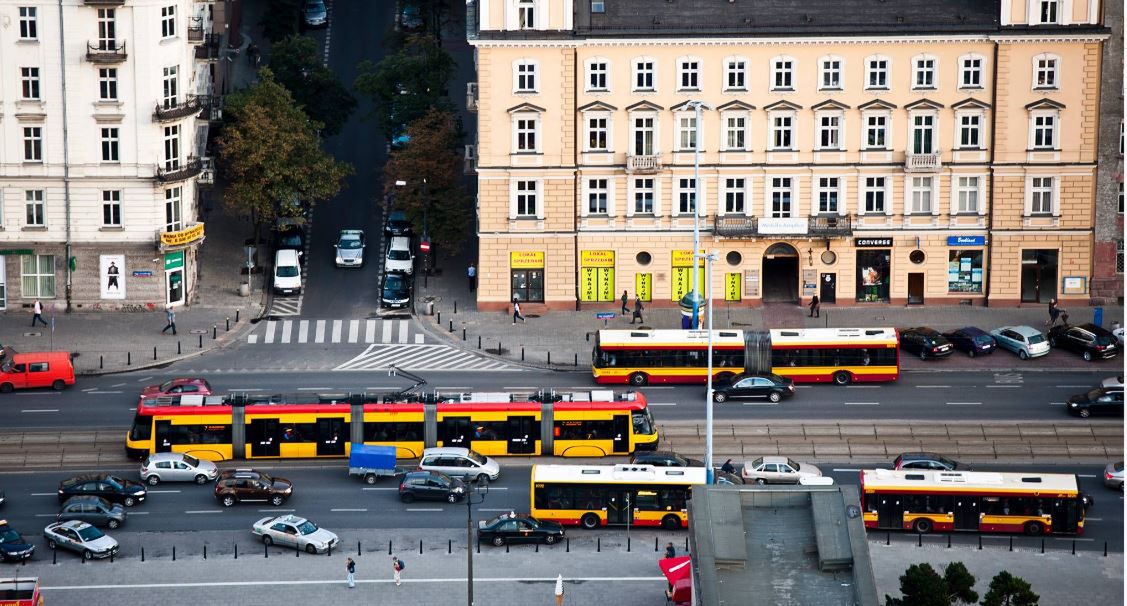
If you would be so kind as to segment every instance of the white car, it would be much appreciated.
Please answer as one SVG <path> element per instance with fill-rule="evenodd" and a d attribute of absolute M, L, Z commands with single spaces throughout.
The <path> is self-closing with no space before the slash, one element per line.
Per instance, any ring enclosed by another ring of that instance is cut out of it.
<path fill-rule="evenodd" d="M 409 275 L 413 273 L 413 256 L 410 249 L 410 238 L 402 236 L 391 237 L 388 244 L 385 265 L 385 273 L 403 273 Z"/>
<path fill-rule="evenodd" d="M 822 471 L 812 464 L 798 462 L 784 456 L 764 456 L 745 463 L 741 473 L 746 484 L 754 482 L 761 485 L 769 483 L 778 483 L 797 484 L 805 478 L 822 477 Z"/>
<path fill-rule="evenodd" d="M 85 559 L 105 558 L 117 553 L 119 547 L 118 542 L 86 522 L 73 520 L 69 521 L 52 523 L 45 528 L 43 533 L 49 548 L 53 550 L 60 547 L 84 554 Z"/>
<path fill-rule="evenodd" d="M 150 485 L 155 486 L 161 482 L 174 481 L 192 481 L 201 485 L 214 480 L 218 477 L 218 469 L 212 461 L 202 460 L 187 454 L 171 452 L 162 452 L 150 455 L 142 464 L 140 471 L 141 479 Z"/>
<path fill-rule="evenodd" d="M 281 249 L 276 251 L 273 280 L 273 289 L 280 294 L 295 294 L 300 293 L 302 287 L 301 280 L 301 269 L 299 261 L 300 252 L 292 249 Z"/>
<path fill-rule="evenodd" d="M 1122 390 L 1124 386 L 1123 375 L 1117 375 L 1119 376 L 1110 377 L 1105 379 L 1101 382 L 1101 386 L 1105 388 L 1116 388 Z"/>
<path fill-rule="evenodd" d="M 268 545 L 274 544 L 302 549 L 311 554 L 318 553 L 324 553 L 339 543 L 339 537 L 334 533 L 319 527 L 309 520 L 293 515 L 263 518 L 254 523 L 252 530 L 254 534 L 261 537 L 263 542 Z"/>

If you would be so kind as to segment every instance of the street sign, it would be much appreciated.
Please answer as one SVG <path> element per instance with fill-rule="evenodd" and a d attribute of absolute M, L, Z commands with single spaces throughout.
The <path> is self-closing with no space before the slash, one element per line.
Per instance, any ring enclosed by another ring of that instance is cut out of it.
<path fill-rule="evenodd" d="M 596 315 L 597 319 L 601 319 L 606 320 L 616 318 L 616 314 L 613 312 L 597 312 Z"/>
<path fill-rule="evenodd" d="M 424 253 L 428 253 L 430 250 L 430 245 L 429 241 L 424 241 L 420 242 L 419 247 L 420 251 Z"/>

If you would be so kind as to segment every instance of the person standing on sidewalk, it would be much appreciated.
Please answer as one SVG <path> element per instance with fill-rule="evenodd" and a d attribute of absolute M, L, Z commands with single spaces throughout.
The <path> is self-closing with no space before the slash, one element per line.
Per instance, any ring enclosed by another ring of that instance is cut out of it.
<path fill-rule="evenodd" d="M 665 558 L 667 559 L 676 557 L 676 551 L 674 546 L 672 542 L 668 542 L 665 549 Z"/>
<path fill-rule="evenodd" d="M 348 557 L 346 565 L 347 575 L 347 582 L 349 588 L 355 588 L 355 563 L 352 558 Z"/>
<path fill-rule="evenodd" d="M 518 319 L 522 321 L 522 322 L 526 322 L 526 318 L 522 315 L 521 310 L 518 299 L 514 295 L 513 302 L 513 324 L 515 325 Z"/>
<path fill-rule="evenodd" d="M 809 317 L 820 317 L 820 300 L 817 294 L 814 294 L 809 304 L 810 310 Z"/>
<path fill-rule="evenodd" d="M 396 556 L 392 556 L 391 559 L 392 560 L 393 578 L 396 586 L 400 586 L 401 582 L 401 572 L 403 568 L 402 562 Z"/>
<path fill-rule="evenodd" d="M 639 296 L 637 294 L 635 298 L 633 313 L 631 323 L 632 325 L 636 319 L 639 323 L 643 323 L 644 321 L 642 317 L 643 306 Z"/>
<path fill-rule="evenodd" d="M 472 261 L 467 268 L 467 272 L 468 284 L 470 292 L 476 292 L 476 269 Z"/>
<path fill-rule="evenodd" d="M 175 312 L 172 306 L 170 305 L 166 307 L 166 320 L 167 324 L 162 330 L 162 334 L 171 329 L 174 337 L 177 333 L 175 322 Z"/>
<path fill-rule="evenodd" d="M 42 318 L 43 308 L 41 301 L 37 299 L 34 303 L 33 308 L 33 312 L 32 327 L 36 327 L 37 322 L 41 322 L 44 326 L 48 326 L 48 323 Z"/>
<path fill-rule="evenodd" d="M 1061 310 L 1056 299 L 1052 298 L 1048 305 L 1049 322 L 1046 324 L 1050 326 L 1054 325 L 1061 314 Z"/>
<path fill-rule="evenodd" d="M 626 290 L 624 290 L 621 297 L 621 313 L 624 317 L 629 312 L 628 305 L 628 295 Z"/>

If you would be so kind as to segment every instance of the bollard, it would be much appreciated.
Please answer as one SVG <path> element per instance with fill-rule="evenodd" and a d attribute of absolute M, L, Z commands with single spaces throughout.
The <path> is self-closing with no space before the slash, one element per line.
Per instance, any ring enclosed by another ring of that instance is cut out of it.
<path fill-rule="evenodd" d="M 206 542 L 203 547 L 203 559 L 207 560 L 207 547 Z"/>
<path fill-rule="evenodd" d="M 627 539 L 627 552 L 630 552 L 631 550 L 631 537 L 628 536 Z"/>
<path fill-rule="evenodd" d="M 523 346 L 521 349 L 521 360 L 522 362 L 525 361 L 525 349 Z"/>
<path fill-rule="evenodd" d="M 329 543 L 328 545 L 327 552 L 327 556 L 331 557 L 332 555 L 332 550 L 333 548 L 332 543 Z"/>
<path fill-rule="evenodd" d="M 539 543 L 535 543 L 535 552 L 538 553 L 539 551 Z"/>
<path fill-rule="evenodd" d="M 422 555 L 423 553 L 423 541 L 424 540 L 420 539 L 419 544 L 419 554 Z"/>
<path fill-rule="evenodd" d="M 172 561 L 176 561 L 176 549 L 175 545 L 173 545 L 172 550 Z"/>
<path fill-rule="evenodd" d="M 454 300 L 453 309 L 453 313 L 457 314 L 457 300 Z"/>
<path fill-rule="evenodd" d="M 145 560 L 145 555 L 144 548 L 142 545 L 141 550 L 141 561 L 144 562 Z"/>
<path fill-rule="evenodd" d="M 980 534 L 978 537 L 978 550 L 982 550 L 982 538 Z"/>
<path fill-rule="evenodd" d="M 466 328 L 463 327 L 462 334 L 462 340 L 465 341 L 466 341 Z"/>
<path fill-rule="evenodd" d="M 157 360 L 157 348 L 158 347 L 154 346 L 153 351 L 153 359 L 154 361 Z"/>
<path fill-rule="evenodd" d="M 918 538 L 918 547 L 922 547 L 922 533 L 919 533 L 917 534 Z"/>
<path fill-rule="evenodd" d="M 476 553 L 480 554 L 481 550 L 480 551 L 481 545 L 481 543 L 479 539 L 476 544 Z"/>
<path fill-rule="evenodd" d="M 181 343 L 178 339 L 177 344 L 177 353 L 179 356 L 182 352 L 181 347 Z"/>
<path fill-rule="evenodd" d="M 1074 538 L 1072 541 L 1072 555 L 1075 555 L 1076 553 L 1076 542 Z"/>
<path fill-rule="evenodd" d="M 131 365 L 131 352 L 127 352 L 127 365 Z"/>
<path fill-rule="evenodd" d="M 890 532 L 886 532 L 886 546 L 889 545 L 890 545 Z"/>
<path fill-rule="evenodd" d="M 57 548 L 56 550 L 52 550 L 52 564 L 57 564 Z"/>
<path fill-rule="evenodd" d="M 1041 554 L 1044 554 L 1045 552 L 1045 541 L 1042 537 L 1041 542 Z"/>
<path fill-rule="evenodd" d="M 437 317 L 437 321 L 436 323 L 440 325 L 441 323 L 441 313 L 440 311 L 436 313 Z"/>
<path fill-rule="evenodd" d="M 684 543 L 684 550 L 687 554 L 688 553 L 689 547 L 689 541 L 688 537 L 686 537 Z"/>
<path fill-rule="evenodd" d="M 947 535 L 947 548 L 950 549 L 951 547 L 951 535 Z"/>
<path fill-rule="evenodd" d="M 654 551 L 656 552 L 659 550 L 658 545 L 658 539 L 655 535 L 654 542 Z"/>
<path fill-rule="evenodd" d="M 269 546 L 264 543 L 264 558 L 268 558 L 269 556 L 268 547 Z"/>
<path fill-rule="evenodd" d="M 578 366 L 578 355 L 576 352 L 574 355 L 574 359 L 573 366 Z"/>
<path fill-rule="evenodd" d="M 392 556 L 392 540 L 389 540 L 388 550 L 388 554 Z M 359 541 L 358 544 L 358 555 L 360 555 L 359 550 Z"/>
<path fill-rule="evenodd" d="M 217 325 L 214 325 L 213 323 L 213 340 L 217 339 Z"/>
<path fill-rule="evenodd" d="M 81 563 L 84 564 L 85 564 L 87 560 L 86 559 L 85 550 L 82 555 Z"/>
<path fill-rule="evenodd" d="M 240 311 L 238 308 L 236 311 L 236 320 L 235 318 L 236 324 L 239 322 L 240 316 Z"/>
<path fill-rule="evenodd" d="M 570 537 L 565 537 L 565 553 L 569 553 L 570 551 Z M 1105 543 L 1105 556 L 1106 554 L 1106 541 Z"/>
<path fill-rule="evenodd" d="M 509 553 L 510 551 L 510 545 L 508 541 L 505 542 L 505 547 L 506 553 Z"/>
<path fill-rule="evenodd" d="M 1103 552 L 1104 557 L 1107 557 L 1108 550 L 1107 549 L 1107 541 L 1105 541 L 1104 544 L 1104 554 Z"/>
<path fill-rule="evenodd" d="M 448 554 L 451 554 L 452 552 L 452 540 L 449 540 L 448 538 Z"/>
<path fill-rule="evenodd" d="M 601 552 L 601 537 L 598 537 L 597 540 L 597 552 Z"/>
<path fill-rule="evenodd" d="M 550 349 L 547 353 L 547 364 L 550 365 L 551 365 L 551 354 Z"/>
<path fill-rule="evenodd" d="M 497 354 L 500 355 L 501 355 L 502 350 L 501 347 L 501 343 L 502 342 L 498 341 L 497 350 Z"/>
<path fill-rule="evenodd" d="M 1009 539 L 1009 551 L 1012 552 L 1013 550 L 1013 539 L 1012 535 Z"/>
<path fill-rule="evenodd" d="M 482 339 L 480 335 L 479 335 L 477 348 L 480 350 L 481 350 L 482 346 Z"/>
<path fill-rule="evenodd" d="M 198 347 L 202 349 L 202 341 L 203 335 L 201 334 L 197 336 L 199 337 L 199 339 L 198 343 Z"/>
<path fill-rule="evenodd" d="M 100 369 L 104 369 L 104 356 L 100 354 L 99 359 L 99 367 Z"/>
<path fill-rule="evenodd" d="M 228 331 L 230 330 L 230 318 L 228 317 L 225 318 L 226 326 L 225 330 Z"/>
<path fill-rule="evenodd" d="M 114 554 L 115 553 L 111 552 L 110 559 L 110 563 L 113 563 L 114 561 Z"/>
<path fill-rule="evenodd" d="M 296 543 L 295 544 L 295 558 L 300 556 L 301 549 L 298 547 Z"/>
<path fill-rule="evenodd" d="M 448 332 L 453 333 L 454 331 L 452 320 L 449 320 L 448 323 Z"/>
<path fill-rule="evenodd" d="M 236 543 L 234 543 L 234 559 L 238 559 L 238 544 Z"/>

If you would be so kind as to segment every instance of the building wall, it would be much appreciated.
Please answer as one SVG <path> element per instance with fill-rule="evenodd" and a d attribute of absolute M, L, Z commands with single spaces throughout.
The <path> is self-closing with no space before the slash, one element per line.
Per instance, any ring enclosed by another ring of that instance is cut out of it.
<path fill-rule="evenodd" d="M 1102 84 L 1100 102 L 1099 131 L 1099 163 L 1096 192 L 1095 233 L 1091 296 L 1093 304 L 1107 304 L 1123 301 L 1124 293 L 1123 274 L 1123 216 L 1122 212 L 1123 170 L 1123 45 L 1123 2 L 1109 2 L 1104 4 L 1104 24 L 1111 29 L 1111 38 L 1104 42 L 1101 75 Z"/>

